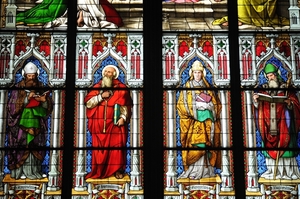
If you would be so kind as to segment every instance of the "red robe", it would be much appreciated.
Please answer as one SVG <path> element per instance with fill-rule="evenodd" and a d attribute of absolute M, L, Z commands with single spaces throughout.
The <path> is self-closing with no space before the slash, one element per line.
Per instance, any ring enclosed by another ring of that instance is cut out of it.
<path fill-rule="evenodd" d="M 126 162 L 126 152 L 125 148 L 127 139 L 128 129 L 128 123 L 130 119 L 131 115 L 132 100 L 128 90 L 113 90 L 113 95 L 107 100 L 106 114 L 105 133 L 103 133 L 104 125 L 105 100 L 101 101 L 96 107 L 89 109 L 88 107 L 86 112 L 88 120 L 88 128 L 91 133 L 92 137 L 92 147 L 105 148 L 108 149 L 92 149 L 92 168 L 91 172 L 87 174 L 86 178 L 100 178 L 100 179 L 109 177 L 114 174 L 117 170 L 124 169 Z M 114 104 L 118 104 L 121 106 L 127 106 L 128 113 L 127 118 L 125 125 L 121 126 L 114 125 L 113 117 L 114 117 Z M 89 92 L 85 98 L 85 103 L 90 99 L 100 93 L 100 90 L 93 90 Z M 114 88 L 128 88 L 118 80 L 113 80 L 113 84 Z M 94 88 L 100 89 L 101 85 L 101 80 L 100 83 L 96 84 Z M 112 149 L 116 147 L 118 149 Z M 118 148 L 121 147 L 122 149 Z"/>
<path fill-rule="evenodd" d="M 266 101 L 259 101 L 258 109 L 255 113 L 256 121 L 257 126 L 262 138 L 263 142 L 263 146 L 266 148 L 278 148 L 278 147 L 286 149 L 293 147 L 297 147 L 297 138 L 299 130 L 300 124 L 300 104 L 298 99 L 295 93 L 289 92 L 288 96 L 293 104 L 292 110 L 287 110 L 287 103 L 276 103 L 276 122 L 278 131 L 277 135 L 270 135 L 270 103 Z M 267 155 L 274 159 L 278 157 L 292 157 L 296 155 L 291 151 L 287 151 L 269 150 L 265 151 Z M 282 91 L 278 93 L 278 96 L 283 96 L 286 94 Z M 260 92 L 266 94 L 266 92 Z"/>
<path fill-rule="evenodd" d="M 123 22 L 122 19 L 114 7 L 106 0 L 100 0 L 99 2 L 102 7 L 104 11 L 106 16 L 106 20 L 115 24 L 119 27 L 123 26 Z"/>

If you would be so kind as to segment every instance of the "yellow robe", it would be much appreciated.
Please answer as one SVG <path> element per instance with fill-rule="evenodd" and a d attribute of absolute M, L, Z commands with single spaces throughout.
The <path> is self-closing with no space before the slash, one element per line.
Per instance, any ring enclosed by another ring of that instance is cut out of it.
<path fill-rule="evenodd" d="M 202 156 L 207 154 L 210 162 L 211 166 L 215 166 L 219 168 L 221 162 L 220 155 L 220 151 L 213 150 L 209 150 L 209 154 L 204 150 L 199 150 L 199 146 L 208 147 L 220 147 L 220 130 L 221 132 L 220 120 L 221 104 L 219 99 L 214 93 L 214 91 L 210 91 L 206 90 L 207 94 L 208 94 L 212 97 L 211 100 L 214 106 L 214 111 L 216 116 L 215 121 L 210 120 L 212 119 L 207 119 L 202 122 L 198 121 L 196 116 L 195 103 L 194 99 L 193 92 L 197 94 L 203 92 L 203 87 L 202 90 L 191 90 L 181 91 L 177 104 L 177 108 L 180 119 L 181 143 L 183 148 L 190 148 L 196 150 L 182 150 L 182 157 L 185 170 L 187 170 L 189 165 L 194 163 L 199 160 Z M 212 143 L 211 141 L 211 130 L 213 121 L 214 123 L 214 135 Z M 191 88 L 190 81 L 185 84 L 186 88 Z M 206 87 L 209 87 L 208 83 L 204 80 Z"/>
<path fill-rule="evenodd" d="M 276 14 L 277 0 L 238 0 L 238 20 L 244 24 L 254 25 L 260 27 L 265 27 L 275 25 L 279 25 L 284 26 L 289 25 L 289 20 L 285 18 L 281 17 L 280 17 Z M 216 20 L 211 23 L 214 25 L 220 25 L 228 21 L 228 17 L 226 16 L 224 17 Z"/>
<path fill-rule="evenodd" d="M 238 0 L 238 17 L 239 21 L 245 24 L 252 24 L 261 27 L 261 26 L 282 25 L 289 25 L 289 21 L 287 19 L 279 17 L 276 13 L 277 1 L 275 0 Z"/>

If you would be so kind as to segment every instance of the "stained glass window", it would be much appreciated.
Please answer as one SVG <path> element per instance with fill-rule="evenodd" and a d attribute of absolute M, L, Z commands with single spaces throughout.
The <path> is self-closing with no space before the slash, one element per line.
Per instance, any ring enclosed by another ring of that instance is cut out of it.
<path fill-rule="evenodd" d="M 60 0 L 3 0 L 1 4 L 0 37 L 0 148 L 0 198 L 145 198 L 254 198 L 299 198 L 299 129 L 298 125 L 299 83 L 299 6 L 297 1 L 272 1 L 166 0 L 159 2 L 136 0 L 79 0 L 75 2 Z"/>
<path fill-rule="evenodd" d="M 213 10 L 213 16 L 201 15 L 201 10 L 195 11 L 201 3 L 203 11 L 206 7 L 202 5 L 205 1 L 174 1 L 162 1 L 163 18 L 162 23 L 162 42 L 163 46 L 162 53 L 163 120 L 164 165 L 164 194 L 171 198 L 291 198 L 298 197 L 299 173 L 299 151 L 298 105 L 299 101 L 297 60 L 299 19 L 299 8 L 297 2 L 289 2 L 273 1 L 271 6 L 270 1 L 243 1 L 231 2 L 223 1 L 219 2 L 211 1 L 205 3 Z M 221 12 L 222 5 L 228 5 L 228 12 L 224 8 Z"/>

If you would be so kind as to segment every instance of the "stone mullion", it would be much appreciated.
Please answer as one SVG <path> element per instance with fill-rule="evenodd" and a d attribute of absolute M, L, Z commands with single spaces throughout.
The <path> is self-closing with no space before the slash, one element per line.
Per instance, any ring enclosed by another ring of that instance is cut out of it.
<path fill-rule="evenodd" d="M 73 188 L 77 191 L 82 191 L 86 190 L 85 181 L 84 176 L 85 178 L 85 164 L 84 151 L 81 149 L 79 148 L 83 148 L 85 146 L 84 141 L 86 139 L 84 139 L 86 128 L 86 124 L 85 126 L 86 121 L 85 116 L 85 111 L 84 98 L 86 94 L 86 91 L 84 90 L 79 90 L 79 100 L 78 127 L 78 145 L 79 151 L 78 149 L 77 167 L 75 184 L 75 188 Z"/>
<path fill-rule="evenodd" d="M 248 171 L 247 175 L 248 177 L 247 186 L 247 190 L 251 192 L 255 192 L 259 191 L 258 182 L 258 175 L 256 169 L 256 156 L 255 151 L 248 151 Z M 254 135 L 255 129 L 253 129 L 253 123 L 251 101 L 251 91 L 247 90 L 249 91 L 245 91 L 246 95 L 246 107 L 247 113 L 246 111 L 247 116 L 246 120 L 247 126 L 247 138 L 248 142 L 247 143 L 249 148 L 254 148 L 255 146 L 254 141 L 255 143 L 255 137 Z"/>
<path fill-rule="evenodd" d="M 139 150 L 135 149 L 140 146 L 138 142 L 139 138 L 139 118 L 139 110 L 140 110 L 138 98 L 138 91 L 136 90 L 132 90 L 133 107 L 132 114 L 131 124 L 132 128 L 131 132 L 132 138 L 132 145 L 133 149 L 132 160 L 132 169 L 130 173 L 131 182 L 130 189 L 133 190 L 140 190 L 142 189 L 141 182 L 141 173 L 139 167 L 140 169 L 140 155 Z"/>
<path fill-rule="evenodd" d="M 227 150 L 228 146 L 228 134 L 229 136 L 228 129 L 228 117 L 227 108 L 228 106 L 226 98 L 226 91 L 222 90 L 220 90 L 220 97 L 222 106 L 221 117 L 221 129 L 222 135 L 221 133 L 222 139 L 222 148 L 226 149 L 224 150 L 222 150 L 222 174 L 221 172 L 222 180 L 222 186 L 221 191 L 231 191 L 233 190 L 232 181 L 232 174 L 230 171 L 230 161 L 229 154 Z"/>
<path fill-rule="evenodd" d="M 55 103 L 53 114 L 54 115 L 53 122 L 53 132 L 51 138 L 52 136 L 52 144 L 54 149 L 52 151 L 50 168 L 49 175 L 48 179 L 49 178 L 47 190 L 51 191 L 55 191 L 60 189 L 58 183 L 59 174 L 60 174 L 58 169 L 59 161 L 59 156 L 56 149 L 56 148 L 60 147 L 58 145 L 60 139 L 59 134 L 60 136 L 61 122 L 60 124 L 61 119 L 60 115 L 62 106 L 59 106 L 59 105 L 61 101 L 61 90 L 54 90 L 54 105 Z"/>
<path fill-rule="evenodd" d="M 168 137 L 168 147 L 171 148 L 175 147 L 174 144 L 175 143 L 174 139 L 174 135 L 176 131 L 174 127 L 175 126 L 175 122 L 174 113 L 175 113 L 174 106 L 175 98 L 174 100 L 175 91 L 171 90 L 167 91 L 168 96 L 167 101 L 168 99 L 167 106 L 168 113 L 167 117 L 168 133 L 167 131 Z M 168 153 L 167 162 L 167 166 L 168 170 L 166 174 L 166 190 L 169 191 L 177 191 L 178 189 L 177 184 L 176 186 L 177 174 L 175 166 L 176 164 L 176 159 L 175 155 L 174 150 L 169 150 Z"/>

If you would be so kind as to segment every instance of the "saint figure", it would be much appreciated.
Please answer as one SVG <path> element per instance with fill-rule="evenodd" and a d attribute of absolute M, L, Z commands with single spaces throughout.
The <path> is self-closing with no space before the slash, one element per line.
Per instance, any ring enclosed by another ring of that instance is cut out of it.
<path fill-rule="evenodd" d="M 46 137 L 48 133 L 48 119 L 53 109 L 53 104 L 49 95 L 50 91 L 44 89 L 42 84 L 38 79 L 38 68 L 34 63 L 28 62 L 23 69 L 24 79 L 15 85 L 20 90 L 13 90 L 10 97 L 7 108 L 8 116 L 7 118 L 8 122 L 8 147 L 10 148 L 8 151 L 8 167 L 11 172 L 11 177 L 17 179 L 23 179 L 27 178 L 32 179 L 39 179 L 47 176 L 42 173 L 41 165 L 45 155 Z"/>
<path fill-rule="evenodd" d="M 211 147 L 220 147 L 220 130 L 221 132 L 220 120 L 221 104 L 219 99 L 215 92 L 207 89 L 210 85 L 205 78 L 205 70 L 201 62 L 197 60 L 193 64 L 189 72 L 190 78 L 186 83 L 184 87 L 186 90 L 181 91 L 177 104 L 177 108 L 180 119 L 180 132 L 181 144 L 183 148 L 182 156 L 184 167 L 184 171 L 178 178 L 184 178 L 197 179 L 211 177 L 215 176 L 214 167 L 220 167 L 220 151 L 208 149 Z"/>
<path fill-rule="evenodd" d="M 269 179 L 299 179 L 300 175 L 295 156 L 297 155 L 297 151 L 288 150 L 291 148 L 297 148 L 298 137 L 298 133 L 300 129 L 300 104 L 296 93 L 292 91 L 283 91 L 289 87 L 290 82 L 284 82 L 278 72 L 278 68 L 274 64 L 269 63 L 263 68 L 268 82 L 260 86 L 261 90 L 254 92 L 253 97 L 254 114 L 256 126 L 262 138 L 262 147 L 269 148 L 262 152 L 264 153 L 266 160 L 267 171 L 260 176 Z M 278 150 L 278 148 L 285 149 L 283 150 Z"/>
<path fill-rule="evenodd" d="M 125 84 L 124 84 L 118 80 L 119 71 L 117 67 L 113 65 L 106 65 L 102 71 L 102 80 L 98 83 L 94 85 L 93 90 L 89 92 L 85 98 L 85 104 L 87 108 L 86 112 L 88 120 L 88 128 L 92 136 L 92 147 L 94 148 L 92 151 L 92 168 L 91 172 L 87 174 L 86 178 L 99 178 L 101 179 L 109 177 L 113 175 L 118 179 L 124 178 L 124 171 L 126 163 L 126 150 L 125 150 L 128 133 L 128 125 L 130 122 L 131 115 L 132 101 L 130 94 Z"/>

